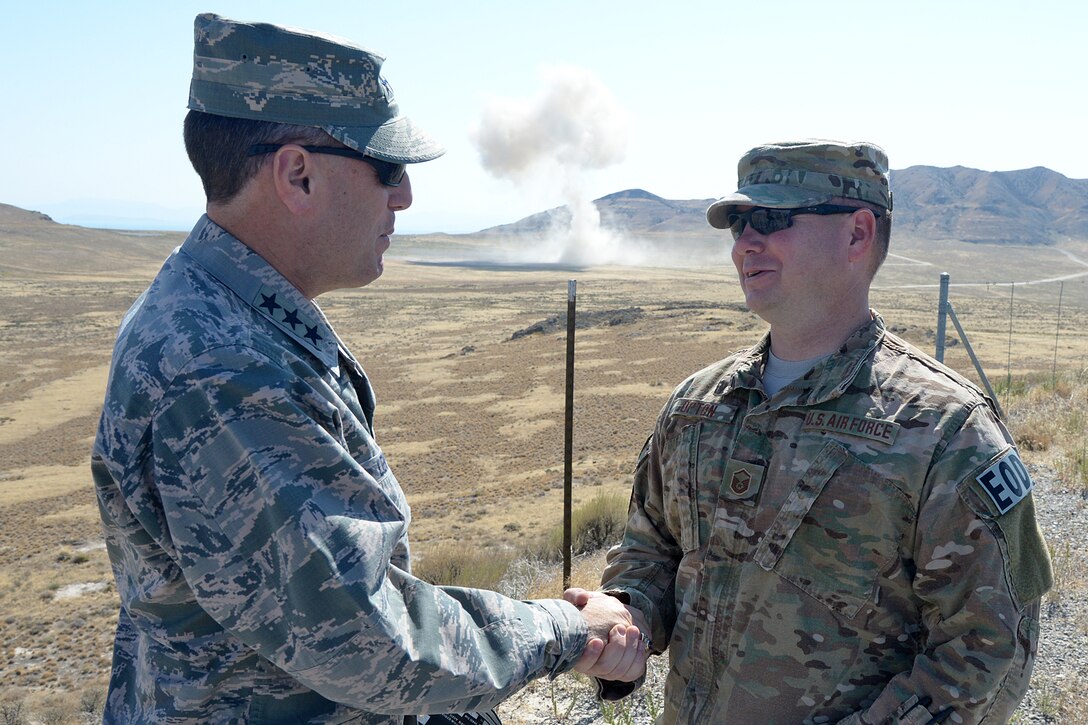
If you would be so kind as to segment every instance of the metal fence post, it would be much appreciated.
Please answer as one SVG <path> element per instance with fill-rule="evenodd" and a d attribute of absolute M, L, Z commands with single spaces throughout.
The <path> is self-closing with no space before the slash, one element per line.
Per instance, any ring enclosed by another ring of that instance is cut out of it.
<path fill-rule="evenodd" d="M 1010 282 L 1010 289 L 1009 327 L 1009 336 L 1007 362 L 1007 377 L 1005 395 L 1007 405 L 1011 394 L 1011 359 L 1013 332 L 1014 310 L 1015 282 Z"/>
<path fill-rule="evenodd" d="M 944 362 L 947 311 L 948 307 L 948 295 L 950 274 L 943 271 L 940 275 L 940 292 L 938 308 L 938 317 L 937 324 L 935 357 L 938 362 Z"/>
<path fill-rule="evenodd" d="M 568 280 L 568 291 L 566 359 L 565 429 L 564 454 L 564 503 L 563 526 L 563 575 L 564 589 L 569 588 L 571 583 L 572 555 L 572 473 L 573 439 L 574 365 L 576 297 L 576 280 Z"/>
<path fill-rule="evenodd" d="M 1005 414 L 989 381 L 980 361 L 974 351 L 969 339 L 956 314 L 952 305 L 948 304 L 947 311 L 968 354 L 979 376 L 982 383 L 989 395 L 999 416 L 1005 419 Z"/>
<path fill-rule="evenodd" d="M 1054 351 L 1052 367 L 1052 387 L 1056 387 L 1056 375 L 1057 357 L 1061 323 L 1062 303 L 1064 288 L 1064 281 L 1060 282 L 1055 337 Z"/>

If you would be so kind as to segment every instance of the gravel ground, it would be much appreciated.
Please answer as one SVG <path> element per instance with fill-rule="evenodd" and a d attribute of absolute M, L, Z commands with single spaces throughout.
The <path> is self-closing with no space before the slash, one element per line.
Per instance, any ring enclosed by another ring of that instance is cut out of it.
<path fill-rule="evenodd" d="M 1082 725 L 1088 723 L 1088 489 L 1074 490 L 1059 488 L 1054 469 L 1029 465 L 1035 485 L 1035 496 L 1039 522 L 1053 555 L 1056 578 L 1055 588 L 1045 596 L 1042 611 L 1040 645 L 1030 688 L 1013 721 L 1017 723 L 1056 723 Z"/>
<path fill-rule="evenodd" d="M 1088 725 L 1088 490 L 1077 491 L 1060 488 L 1055 471 L 1048 467 L 1031 465 L 1039 523 L 1054 554 L 1056 586 L 1044 599 L 1041 622 L 1041 640 L 1030 689 L 1011 722 L 1017 724 Z M 590 680 L 577 675 L 563 676 L 554 682 L 536 681 L 498 708 L 504 723 L 512 725 L 616 723 L 626 725 L 649 725 L 659 710 L 666 668 L 664 657 L 653 657 L 650 661 L 647 684 L 613 710 L 596 702 Z"/>

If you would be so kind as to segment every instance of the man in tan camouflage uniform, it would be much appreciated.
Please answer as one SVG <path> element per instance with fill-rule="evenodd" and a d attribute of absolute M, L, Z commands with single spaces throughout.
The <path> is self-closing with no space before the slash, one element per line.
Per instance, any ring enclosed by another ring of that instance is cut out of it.
<path fill-rule="evenodd" d="M 312 299 L 332 289 L 365 285 L 379 277 L 397 213 L 413 202 L 405 164 L 435 159 L 443 149 L 400 113 L 380 69 L 384 58 L 357 46 L 310 33 L 201 15 L 196 18 L 195 64 L 185 133 L 186 147 L 208 195 L 207 213 L 125 317 L 117 341 L 91 467 L 121 602 L 105 721 L 109 723 L 405 723 L 424 713 L 462 713 L 491 707 L 533 678 L 571 670 L 632 680 L 643 672 L 646 649 L 621 602 L 589 602 L 581 612 L 563 600 L 515 601 L 490 591 L 430 586 L 410 575 L 409 506 L 374 437 L 375 398 L 365 373 Z M 428 722 L 477 722 L 453 715 Z"/>
<path fill-rule="evenodd" d="M 888 332 L 867 301 L 870 282 L 887 253 L 892 206 L 886 154 L 873 144 L 812 141 L 767 145 L 750 150 L 740 161 L 738 191 L 714 203 L 706 212 L 711 226 L 733 232 L 732 256 L 748 306 L 771 325 L 759 344 L 712 365 L 683 381 L 667 402 L 637 463 L 627 535 L 609 557 L 601 588 L 640 609 L 650 624 L 654 651 L 670 651 L 663 723 L 1001 723 L 1008 719 L 1027 688 L 1037 642 L 1039 599 L 1052 582 L 1047 552 L 1035 521 L 1031 480 L 1005 427 L 977 387 Z M 606 698 L 623 696 L 632 685 L 602 682 Z M 601 595 L 582 592 L 570 599 L 583 602 Z"/>

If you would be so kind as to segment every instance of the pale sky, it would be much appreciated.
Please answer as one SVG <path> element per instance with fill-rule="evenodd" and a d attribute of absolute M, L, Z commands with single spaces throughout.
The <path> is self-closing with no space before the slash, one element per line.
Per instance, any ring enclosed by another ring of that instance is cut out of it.
<path fill-rule="evenodd" d="M 181 136 L 191 70 L 193 16 L 205 10 L 244 20 L 282 23 L 339 35 L 388 56 L 384 70 L 404 111 L 448 147 L 445 157 L 410 168 L 416 203 L 398 217 L 398 233 L 467 232 L 510 221 L 563 203 L 561 194 L 543 184 L 522 187 L 486 172 L 471 134 L 492 104 L 540 104 L 551 67 L 572 67 L 594 79 L 626 120 L 626 141 L 604 168 L 583 170 L 576 179 L 589 199 L 633 187 L 673 199 L 710 198 L 735 190 L 737 157 L 762 142 L 807 137 L 866 139 L 887 149 L 893 170 L 915 165 L 964 166 L 993 171 L 1044 166 L 1075 179 L 1088 179 L 1087 4 L 1078 0 L 1025 2 L 950 0 L 812 2 L 808 0 L 662 2 L 506 1 L 315 2 L 182 0 L 83 3 L 36 0 L 8 4 L 4 16 L 0 124 L 5 140 L 0 202 L 47 213 L 59 221 L 94 225 L 96 217 L 133 220 L 128 226 L 188 229 L 203 210 L 203 193 L 183 151 Z"/>

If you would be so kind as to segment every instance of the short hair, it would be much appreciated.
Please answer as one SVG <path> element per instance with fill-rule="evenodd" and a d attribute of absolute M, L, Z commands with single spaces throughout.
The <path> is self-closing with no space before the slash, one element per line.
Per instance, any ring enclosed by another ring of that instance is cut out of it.
<path fill-rule="evenodd" d="M 874 241 L 877 247 L 874 263 L 871 276 L 874 277 L 886 259 L 889 253 L 892 222 L 892 211 L 887 209 L 883 209 L 881 214 L 877 219 Z"/>
<path fill-rule="evenodd" d="M 874 278 L 879 269 L 886 259 L 889 252 L 892 218 L 892 211 L 880 205 L 852 198 L 840 197 L 832 200 L 832 203 L 839 203 L 858 208 L 871 210 L 876 218 L 876 223 L 874 233 L 874 243 L 875 251 L 872 264 L 870 278 Z"/>
<path fill-rule="evenodd" d="M 269 155 L 249 156 L 248 149 L 255 144 L 273 144 L 296 143 L 312 145 L 339 144 L 321 128 L 230 117 L 190 110 L 185 118 L 183 131 L 185 147 L 194 169 L 200 177 L 208 203 L 226 203 L 234 198 L 267 160 Z"/>

